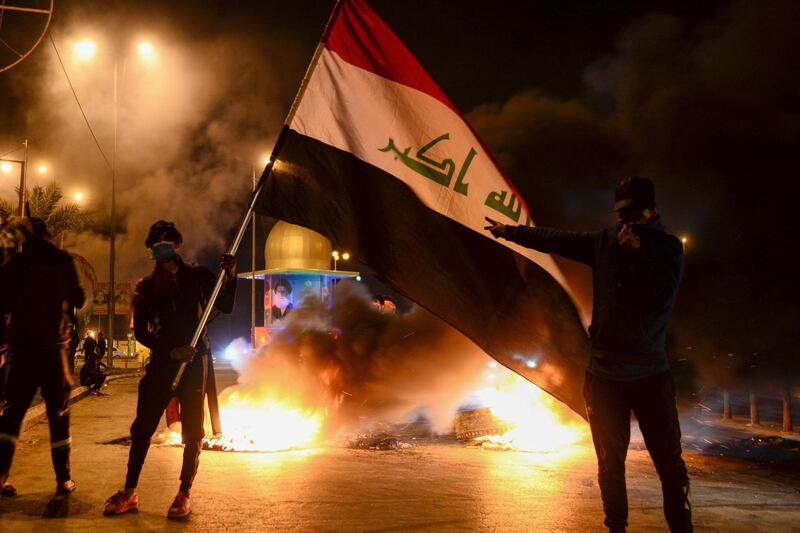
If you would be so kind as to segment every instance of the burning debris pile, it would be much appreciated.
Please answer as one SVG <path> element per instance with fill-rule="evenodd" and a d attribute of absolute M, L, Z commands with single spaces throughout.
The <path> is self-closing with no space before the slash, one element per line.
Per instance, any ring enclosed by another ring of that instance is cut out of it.
<path fill-rule="evenodd" d="M 406 315 L 385 315 L 375 310 L 365 289 L 360 284 L 339 283 L 331 311 L 312 299 L 302 303 L 287 318 L 284 329 L 268 347 L 233 362 L 239 374 L 238 383 L 221 392 L 219 402 L 224 435 L 206 440 L 207 449 L 227 451 L 276 451 L 312 448 L 330 442 L 360 449 L 391 450 L 402 449 L 440 434 L 475 440 L 486 448 L 552 451 L 581 439 L 586 431 L 581 420 L 566 421 L 567 408 L 527 381 L 495 363 L 459 333 L 419 307 Z M 454 416 L 467 397 L 475 409 L 462 409 L 453 426 Z M 180 435 L 174 434 L 172 443 L 180 443 Z M 413 413 L 415 422 L 407 422 Z"/>
<path fill-rule="evenodd" d="M 556 452 L 587 437 L 587 427 L 578 416 L 539 388 L 518 375 L 492 362 L 489 366 L 490 370 L 484 375 L 485 387 L 474 392 L 473 396 L 482 407 L 461 411 L 456 418 L 456 436 L 470 444 L 494 450 L 512 450 L 536 452 Z"/>

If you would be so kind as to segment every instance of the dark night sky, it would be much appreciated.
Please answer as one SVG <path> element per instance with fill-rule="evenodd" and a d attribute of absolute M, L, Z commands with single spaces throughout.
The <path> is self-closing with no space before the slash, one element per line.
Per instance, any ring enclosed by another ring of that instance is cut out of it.
<path fill-rule="evenodd" d="M 800 44 L 794 25 L 800 18 L 800 3 L 791 1 L 750 2 L 596 1 L 544 0 L 535 2 L 407 1 L 372 0 L 371 5 L 395 31 L 477 129 L 524 196 L 539 224 L 592 230 L 611 223 L 612 186 L 620 177 L 638 172 L 655 180 L 666 225 L 689 238 L 686 273 L 672 331 L 676 353 L 691 345 L 701 364 L 717 365 L 714 355 L 735 353 L 736 367 L 747 368 L 752 360 L 773 371 L 796 365 L 800 287 L 794 204 L 798 193 L 796 156 L 800 151 Z M 186 91 L 204 96 L 186 108 L 193 120 L 176 119 L 174 129 L 164 130 L 176 147 L 137 171 L 143 176 L 167 176 L 176 183 L 203 175 L 247 171 L 219 162 L 233 143 L 249 155 L 270 145 L 319 37 L 333 2 L 187 1 L 75 1 L 60 3 L 54 26 L 56 39 L 66 43 L 79 25 L 94 25 L 118 36 L 146 31 L 177 43 L 195 72 L 208 70 Z M 47 71 L 53 52 L 44 44 L 28 61 L 10 73 L 0 74 L 0 153 L 23 137 L 38 139 L 42 152 L 60 150 L 59 161 L 101 183 L 103 170 L 77 115 L 53 114 L 47 108 L 75 106 L 64 94 L 42 88 L 65 83 Z M 143 194 L 136 171 L 121 186 L 131 197 L 121 202 L 131 236 L 138 221 L 134 197 Z M 246 184 L 207 209 L 237 211 L 246 196 Z M 186 203 L 197 182 L 165 193 Z M 210 263 L 224 236 L 196 252 Z M 54 128 L 54 122 L 68 120 L 75 130 Z M 236 216 L 215 221 L 230 229 Z M 193 173 L 180 170 L 187 158 L 192 161 Z M 175 217 L 192 221 L 189 212 Z"/>

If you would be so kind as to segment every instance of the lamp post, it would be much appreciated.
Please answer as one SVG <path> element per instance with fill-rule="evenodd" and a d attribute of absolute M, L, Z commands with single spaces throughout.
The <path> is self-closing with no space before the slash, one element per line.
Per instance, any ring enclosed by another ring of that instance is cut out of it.
<path fill-rule="evenodd" d="M 25 204 L 25 195 L 28 161 L 28 139 L 23 142 L 24 155 L 22 160 L 10 159 L 0 159 L 0 170 L 5 173 L 11 172 L 12 164 L 20 164 L 20 180 L 18 198 L 19 199 L 18 212 L 18 216 L 24 216 Z"/>
<path fill-rule="evenodd" d="M 84 196 L 83 192 L 78 191 L 73 194 L 73 199 L 77 204 L 81 204 L 83 202 Z M 60 247 L 63 251 L 64 247 L 64 242 L 66 231 L 65 229 L 61 231 L 60 238 Z"/>
<path fill-rule="evenodd" d="M 344 252 L 340 254 L 336 249 L 331 254 L 334 262 L 334 266 L 333 270 L 336 271 L 338 262 L 340 260 L 346 261 L 350 259 L 350 252 Z"/>
<path fill-rule="evenodd" d="M 115 290 L 115 270 L 116 202 L 117 155 L 118 147 L 119 115 L 119 93 L 120 59 L 119 50 L 115 50 L 113 61 L 113 146 L 111 162 L 110 220 L 109 267 L 108 323 L 108 369 L 112 368 L 113 360 L 114 324 L 116 295 Z M 90 39 L 84 39 L 76 43 L 75 48 L 76 56 L 81 60 L 90 60 L 96 55 L 98 47 L 96 43 Z M 149 62 L 155 57 L 156 51 L 154 46 L 146 41 L 138 42 L 137 49 L 138 54 L 144 61 Z"/>

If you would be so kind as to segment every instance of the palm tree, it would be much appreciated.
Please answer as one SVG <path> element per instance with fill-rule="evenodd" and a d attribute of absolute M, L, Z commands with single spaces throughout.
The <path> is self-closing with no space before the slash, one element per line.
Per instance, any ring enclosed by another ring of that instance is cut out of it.
<path fill-rule="evenodd" d="M 0 197 L 0 217 L 3 221 L 7 221 L 14 213 L 14 209 L 11 203 L 4 199 Z"/>
<path fill-rule="evenodd" d="M 30 210 L 30 216 L 44 220 L 54 241 L 66 231 L 78 231 L 84 228 L 92 219 L 92 215 L 77 204 L 68 202 L 62 203 L 63 193 L 58 183 L 53 182 L 45 186 L 36 185 L 26 189 L 27 204 Z M 0 218 L 6 219 L 15 214 L 15 210 L 10 202 L 0 197 Z"/>

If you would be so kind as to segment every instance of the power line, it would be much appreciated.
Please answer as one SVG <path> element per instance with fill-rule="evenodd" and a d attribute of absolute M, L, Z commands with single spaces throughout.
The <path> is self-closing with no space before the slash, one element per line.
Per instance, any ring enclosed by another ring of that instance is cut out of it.
<path fill-rule="evenodd" d="M 18 147 L 10 150 L 1 154 L 0 153 L 0 158 L 2 158 L 10 154 L 24 149 L 20 147 Z M 33 142 L 35 140 L 30 140 L 30 142 Z"/>
<path fill-rule="evenodd" d="M 52 36 L 52 31 L 47 33 L 57 58 L 62 71 L 63 72 L 82 115 L 86 125 L 101 155 L 110 169 L 114 169 L 112 165 L 102 148 L 82 106 L 73 85 L 67 72 Z"/>

